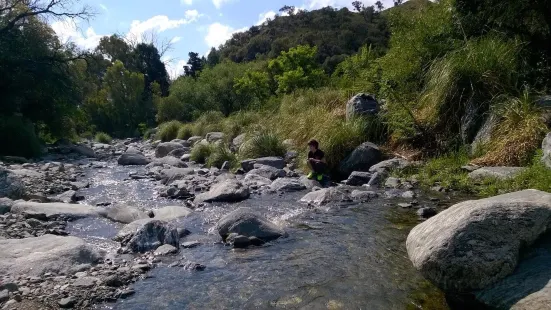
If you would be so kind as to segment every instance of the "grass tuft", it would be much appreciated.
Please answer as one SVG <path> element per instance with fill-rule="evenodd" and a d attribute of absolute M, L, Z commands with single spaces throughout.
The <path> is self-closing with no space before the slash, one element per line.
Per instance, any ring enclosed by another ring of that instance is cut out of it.
<path fill-rule="evenodd" d="M 286 154 L 286 149 L 282 142 L 278 136 L 272 133 L 268 132 L 260 132 L 255 134 L 249 139 L 240 147 L 239 154 L 241 158 L 247 159 L 251 159 L 272 156 L 277 156 L 282 157 Z"/>
<path fill-rule="evenodd" d="M 224 162 L 228 161 L 231 167 L 236 167 L 238 160 L 236 154 L 232 153 L 230 149 L 224 145 L 220 144 L 221 145 L 211 146 L 211 152 L 208 157 L 207 164 L 208 167 L 212 167 L 221 168 Z"/>
<path fill-rule="evenodd" d="M 106 133 L 102 132 L 98 132 L 95 136 L 95 141 L 99 143 L 108 144 L 110 144 L 112 141 L 112 137 Z"/>
<path fill-rule="evenodd" d="M 206 163 L 213 150 L 213 148 L 211 145 L 203 143 L 198 143 L 192 148 L 191 152 L 191 156 L 190 159 L 195 162 L 203 164 Z"/>
<path fill-rule="evenodd" d="M 207 111 L 200 116 L 194 123 L 193 127 L 192 132 L 194 136 L 204 136 L 210 132 L 219 132 L 223 130 L 223 126 L 222 123 L 224 119 L 224 115 L 218 111 Z"/>
<path fill-rule="evenodd" d="M 193 134 L 193 129 L 191 125 L 187 124 L 183 124 L 180 128 L 177 135 L 177 139 L 186 140 L 190 138 Z"/>
<path fill-rule="evenodd" d="M 173 140 L 177 138 L 179 130 L 182 125 L 182 123 L 178 121 L 169 121 L 171 122 L 167 122 L 160 125 L 158 130 L 157 137 L 160 140 L 164 142 L 168 142 Z"/>

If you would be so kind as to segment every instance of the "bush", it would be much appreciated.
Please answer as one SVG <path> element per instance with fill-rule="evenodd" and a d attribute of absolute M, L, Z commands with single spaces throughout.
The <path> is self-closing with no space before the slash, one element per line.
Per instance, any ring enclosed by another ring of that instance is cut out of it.
<path fill-rule="evenodd" d="M 182 125 L 179 121 L 169 121 L 171 122 L 164 123 L 159 126 L 159 131 L 158 129 L 157 137 L 158 139 L 163 141 L 164 142 L 168 142 L 173 140 L 177 138 L 179 130 Z"/>
<path fill-rule="evenodd" d="M 286 154 L 286 149 L 281 140 L 275 134 L 266 132 L 261 132 L 255 134 L 240 147 L 239 153 L 240 157 L 245 159 L 266 157 L 271 156 L 278 156 L 282 157 Z"/>
<path fill-rule="evenodd" d="M 106 133 L 102 132 L 98 132 L 95 136 L 95 141 L 99 143 L 109 144 L 112 142 L 112 138 Z"/>
<path fill-rule="evenodd" d="M 202 143 L 197 143 L 193 148 L 191 151 L 190 158 L 191 160 L 202 164 L 206 163 L 207 160 L 211 154 L 213 149 L 211 145 Z"/>
<path fill-rule="evenodd" d="M 37 136 L 33 124 L 29 121 L 21 117 L 14 116 L 10 117 L 0 117 L 0 141 L 1 145 L 0 150 L 0 155 L 19 156 L 30 158 L 35 157 L 40 155 L 42 150 L 40 139 Z"/>
<path fill-rule="evenodd" d="M 241 134 L 252 125 L 260 121 L 262 118 L 261 114 L 257 112 L 241 111 L 231 115 L 223 121 L 223 131 L 225 134 L 225 138 L 228 143 L 231 143 L 234 138 Z"/>
<path fill-rule="evenodd" d="M 156 130 L 154 129 L 149 129 L 145 131 L 143 135 L 144 140 L 149 140 L 147 139 L 153 138 L 156 132 Z"/>
<path fill-rule="evenodd" d="M 192 133 L 196 136 L 204 136 L 210 132 L 219 132 L 223 130 L 223 126 L 222 123 L 224 119 L 224 115 L 218 111 L 209 111 L 202 114 L 194 123 Z"/>
<path fill-rule="evenodd" d="M 193 134 L 191 125 L 187 124 L 185 124 L 180 127 L 180 128 L 177 135 L 177 139 L 186 140 L 190 138 Z"/>
<path fill-rule="evenodd" d="M 230 149 L 225 146 L 221 144 L 217 146 L 211 147 L 211 152 L 208 157 L 207 164 L 208 167 L 214 167 L 221 168 L 224 162 L 228 161 L 231 167 L 235 167 L 237 163 L 237 159 L 236 155 L 232 153 Z"/>

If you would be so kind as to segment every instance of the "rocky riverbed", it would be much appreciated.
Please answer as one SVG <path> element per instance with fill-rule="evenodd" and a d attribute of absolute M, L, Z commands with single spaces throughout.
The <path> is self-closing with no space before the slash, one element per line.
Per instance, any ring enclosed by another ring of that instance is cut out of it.
<path fill-rule="evenodd" d="M 351 176 L 340 184 L 311 182 L 295 169 L 294 154 L 281 158 L 263 158 L 244 161 L 241 169 L 234 173 L 189 162 L 189 153 L 193 143 L 210 143 L 199 136 L 186 141 L 178 140 L 167 143 L 132 140 L 118 141 L 112 144 L 57 145 L 41 160 L 29 162 L 16 158 L 7 158 L 0 167 L 0 194 L 6 198 L 0 198 L 0 309 L 110 308 L 121 309 L 191 309 L 263 308 L 346 309 L 354 308 L 399 309 L 410 307 L 425 309 L 444 309 L 448 307 L 442 293 L 423 279 L 407 258 L 404 241 L 412 227 L 464 198 L 449 193 L 437 192 L 426 194 L 417 189 L 415 180 L 388 178 L 389 171 L 413 164 L 401 159 L 382 160 L 377 147 L 371 144 L 361 145 L 355 153 L 358 158 L 348 158 L 345 167 Z"/>

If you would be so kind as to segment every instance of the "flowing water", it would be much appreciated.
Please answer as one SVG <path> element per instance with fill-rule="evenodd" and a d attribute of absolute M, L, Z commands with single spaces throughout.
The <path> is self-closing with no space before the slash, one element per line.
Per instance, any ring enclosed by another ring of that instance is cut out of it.
<path fill-rule="evenodd" d="M 198 241 L 202 244 L 192 249 L 182 249 L 176 257 L 168 258 L 151 271 L 149 278 L 134 284 L 135 295 L 125 300 L 103 307 L 109 309 L 243 309 L 447 309 L 442 294 L 424 280 L 412 266 L 405 250 L 405 240 L 410 229 L 418 222 L 414 210 L 400 209 L 393 200 L 382 199 L 360 204 L 335 204 L 313 209 L 297 202 L 305 193 L 255 195 L 243 202 L 235 204 L 214 204 L 199 210 L 181 224 L 193 233 L 182 241 Z M 128 180 L 129 173 L 140 172 L 140 168 L 125 168 L 109 162 L 105 168 L 89 169 L 88 176 L 91 186 L 82 192 L 88 199 L 83 203 L 92 204 L 105 201 L 135 205 L 148 209 L 169 205 L 180 205 L 177 201 L 159 198 L 155 192 L 156 182 L 149 180 Z M 243 250 L 231 248 L 222 244 L 219 236 L 211 230 L 219 218 L 241 206 L 250 207 L 285 228 L 289 236 L 262 246 Z M 68 228 L 70 232 L 108 250 L 115 250 L 118 245 L 110 240 L 117 232 L 121 225 L 98 219 L 76 221 Z M 188 271 L 181 268 L 168 268 L 169 263 L 179 259 L 204 264 L 205 271 Z M 430 202 L 419 199 L 421 204 Z"/>

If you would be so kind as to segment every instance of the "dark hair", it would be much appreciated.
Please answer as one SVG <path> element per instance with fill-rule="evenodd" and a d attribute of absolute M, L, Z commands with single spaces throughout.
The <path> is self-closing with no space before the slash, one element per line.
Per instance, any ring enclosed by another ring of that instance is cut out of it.
<path fill-rule="evenodd" d="M 313 146 L 317 149 L 319 148 L 319 144 L 317 140 L 312 139 L 312 141 L 311 139 L 308 143 L 309 146 Z"/>

